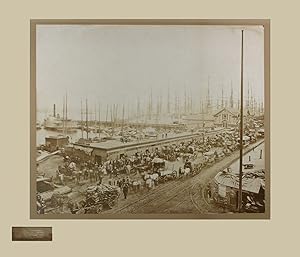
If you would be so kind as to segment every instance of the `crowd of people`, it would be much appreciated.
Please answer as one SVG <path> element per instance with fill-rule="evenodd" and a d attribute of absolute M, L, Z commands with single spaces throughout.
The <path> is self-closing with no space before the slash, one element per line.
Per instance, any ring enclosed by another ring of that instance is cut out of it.
<path fill-rule="evenodd" d="M 205 153 L 212 151 L 216 157 L 219 151 L 223 152 L 227 154 L 237 149 L 239 143 L 238 134 L 234 131 L 227 131 L 210 135 L 200 134 L 196 137 L 187 141 L 180 142 L 142 151 L 138 151 L 132 155 L 123 154 L 119 158 L 108 160 L 104 162 L 98 162 L 89 158 L 84 158 L 77 155 L 63 152 L 64 163 L 58 166 L 56 173 L 55 182 L 64 185 L 71 185 L 70 182 L 80 186 L 84 184 L 96 184 L 100 185 L 103 183 L 119 187 L 123 193 L 126 200 L 129 192 L 140 192 L 145 189 L 149 190 L 158 185 L 160 165 L 155 161 L 159 159 L 165 162 L 178 162 L 177 170 L 172 171 L 172 177 L 180 177 L 185 175 L 185 170 L 189 170 L 189 173 L 197 172 L 208 163 L 208 158 Z M 202 159 L 196 165 L 192 165 L 193 161 Z"/>
<path fill-rule="evenodd" d="M 224 132 L 213 136 L 208 136 L 200 135 L 196 138 L 178 143 L 160 147 L 154 149 L 136 152 L 135 154 L 130 156 L 125 153 L 125 154 L 118 158 L 113 160 L 108 160 L 104 162 L 98 162 L 90 160 L 83 160 L 77 156 L 68 155 L 64 154 L 64 165 L 58 166 L 56 179 L 61 183 L 65 184 L 65 177 L 72 178 L 78 184 L 88 181 L 91 183 L 102 183 L 103 179 L 108 177 L 108 184 L 121 184 L 117 181 L 126 176 L 129 183 L 133 183 L 130 178 L 133 175 L 145 175 L 145 173 L 151 173 L 156 172 L 154 160 L 155 158 L 159 158 L 165 161 L 170 161 L 170 162 L 182 160 L 182 163 L 193 160 L 214 148 L 220 148 L 224 151 L 233 151 L 237 146 L 236 139 L 234 133 Z"/>

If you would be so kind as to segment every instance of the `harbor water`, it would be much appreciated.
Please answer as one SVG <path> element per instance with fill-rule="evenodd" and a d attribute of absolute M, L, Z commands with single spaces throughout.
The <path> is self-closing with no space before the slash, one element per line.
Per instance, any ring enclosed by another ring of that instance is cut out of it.
<path fill-rule="evenodd" d="M 45 137 L 52 136 L 56 136 L 64 134 L 61 131 L 49 130 L 42 128 L 36 130 L 36 144 L 37 146 L 46 144 L 45 143 Z M 75 129 L 77 130 L 68 131 L 65 136 L 69 136 L 69 140 L 72 144 L 73 143 L 79 140 L 78 139 L 82 138 L 82 134 L 83 134 L 83 138 L 87 138 L 87 135 L 85 131 L 82 132 L 80 129 Z M 99 137 L 99 133 L 89 132 L 89 138 L 92 138 Z M 100 136 L 103 137 L 106 135 L 100 133 Z"/>

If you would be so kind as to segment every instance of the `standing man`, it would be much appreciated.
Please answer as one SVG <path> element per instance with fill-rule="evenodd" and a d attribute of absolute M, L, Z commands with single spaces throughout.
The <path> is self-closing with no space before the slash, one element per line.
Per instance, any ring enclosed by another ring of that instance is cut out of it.
<path fill-rule="evenodd" d="M 128 191 L 129 188 L 128 183 L 124 183 L 123 188 L 124 199 L 127 199 Z"/>
<path fill-rule="evenodd" d="M 102 174 L 102 170 L 100 166 L 98 168 L 98 176 L 99 184 L 101 184 L 103 179 Z"/>
<path fill-rule="evenodd" d="M 94 170 L 90 168 L 89 171 L 89 176 L 90 182 L 91 184 L 94 180 Z"/>

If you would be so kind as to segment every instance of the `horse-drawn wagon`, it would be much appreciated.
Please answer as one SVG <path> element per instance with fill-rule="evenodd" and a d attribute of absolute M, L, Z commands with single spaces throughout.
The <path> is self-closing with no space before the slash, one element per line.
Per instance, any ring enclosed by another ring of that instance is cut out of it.
<path fill-rule="evenodd" d="M 177 176 L 177 172 L 172 170 L 162 170 L 158 172 L 159 176 L 159 182 L 163 182 L 164 183 L 170 180 L 172 180 L 176 178 Z"/>
<path fill-rule="evenodd" d="M 215 162 L 215 153 L 212 151 L 208 151 L 210 152 L 205 152 L 203 155 L 205 156 L 206 164 L 206 165 L 210 166 L 211 165 Z"/>
<path fill-rule="evenodd" d="M 103 184 L 99 184 L 101 185 L 91 186 L 86 189 L 85 195 L 85 199 L 80 203 L 82 207 L 77 211 L 80 213 L 97 214 L 101 212 L 105 209 L 109 209 L 113 207 L 120 195 L 121 191 L 119 187 Z"/>

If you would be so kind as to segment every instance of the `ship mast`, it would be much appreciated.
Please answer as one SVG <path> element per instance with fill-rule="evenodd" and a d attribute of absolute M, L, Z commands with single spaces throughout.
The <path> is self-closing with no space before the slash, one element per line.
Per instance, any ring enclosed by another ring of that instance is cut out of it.
<path fill-rule="evenodd" d="M 96 102 L 94 108 L 95 106 L 94 120 L 94 124 L 96 128 L 97 118 L 97 112 L 96 107 L 97 109 L 96 104 Z"/>
<path fill-rule="evenodd" d="M 114 116 L 113 118 L 114 114 L 113 115 L 115 105 L 111 106 L 113 105 L 110 106 L 111 120 L 111 126 L 112 130 L 111 131 L 112 137 L 114 133 Z"/>
<path fill-rule="evenodd" d="M 123 108 L 122 113 L 122 121 L 121 134 L 123 138 L 124 135 L 124 130 L 123 132 L 124 128 L 124 122 L 125 108 L 123 103 L 123 107 L 122 110 Z"/>
<path fill-rule="evenodd" d="M 65 117 L 66 115 L 65 120 L 65 133 L 69 132 L 68 131 L 68 116 L 67 107 L 68 109 L 67 100 L 67 92 L 65 98 L 66 98 L 65 105 L 66 105 L 65 108 L 65 113 L 66 111 Z"/>
<path fill-rule="evenodd" d="M 65 135 L 65 95 L 63 98 L 63 118 L 62 123 L 63 131 L 63 135 Z"/>
<path fill-rule="evenodd" d="M 89 139 L 89 127 L 88 124 L 89 126 L 88 121 L 88 101 L 86 98 L 86 127 L 87 139 Z"/>
<path fill-rule="evenodd" d="M 167 104 L 167 112 L 169 115 L 170 111 L 170 94 L 169 85 L 168 87 L 167 100 L 168 101 Z"/>
<path fill-rule="evenodd" d="M 223 85 L 222 87 L 222 101 L 221 106 L 222 104 L 222 110 L 224 107 L 224 98 Z"/>
<path fill-rule="evenodd" d="M 184 112 L 186 116 L 187 109 L 186 96 L 186 88 L 185 86 L 184 97 Z"/>
<path fill-rule="evenodd" d="M 140 101 L 138 96 L 137 101 L 137 120 L 136 118 L 137 123 L 139 123 L 140 113 Z"/>
<path fill-rule="evenodd" d="M 83 112 L 82 99 L 81 100 L 81 138 L 83 138 Z"/>
<path fill-rule="evenodd" d="M 100 139 L 100 132 L 101 118 L 100 120 L 101 116 L 101 112 L 100 111 L 101 111 L 100 104 L 99 105 L 99 111 L 98 116 L 99 120 L 99 141 Z"/>
<path fill-rule="evenodd" d="M 108 117 L 108 113 L 109 105 L 107 103 L 106 113 L 106 117 L 105 122 L 106 120 L 106 125 L 107 127 Z"/>
<path fill-rule="evenodd" d="M 208 83 L 207 98 L 207 113 L 211 112 L 210 111 L 211 104 L 210 97 L 210 78 L 208 75 Z"/>
<path fill-rule="evenodd" d="M 232 79 L 231 81 L 231 90 L 230 103 L 230 108 L 232 108 L 233 110 L 234 105 L 233 96 L 233 92 Z"/>

